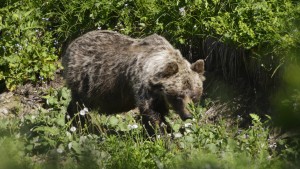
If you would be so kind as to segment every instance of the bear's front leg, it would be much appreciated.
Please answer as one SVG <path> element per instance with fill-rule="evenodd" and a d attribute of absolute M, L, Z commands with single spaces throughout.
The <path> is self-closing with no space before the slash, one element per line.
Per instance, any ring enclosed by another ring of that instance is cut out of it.
<path fill-rule="evenodd" d="M 142 118 L 142 122 L 149 135 L 152 136 L 156 134 L 164 134 L 167 132 L 171 132 L 171 128 L 165 120 L 164 116 L 166 113 L 163 114 L 158 111 L 155 109 L 157 105 L 153 105 L 153 101 L 149 103 L 149 102 L 146 101 L 144 104 L 139 105 L 139 110 L 141 114 Z M 163 125 L 164 124 L 166 125 Z"/>
<path fill-rule="evenodd" d="M 67 108 L 67 112 L 65 118 L 65 122 L 69 124 L 71 128 L 72 126 L 75 127 L 82 129 L 85 127 L 85 121 L 87 120 L 86 117 L 88 116 L 82 116 L 77 113 L 80 111 L 78 106 L 78 102 L 76 100 L 72 99 L 69 104 Z M 71 124 L 70 122 L 71 120 Z"/>

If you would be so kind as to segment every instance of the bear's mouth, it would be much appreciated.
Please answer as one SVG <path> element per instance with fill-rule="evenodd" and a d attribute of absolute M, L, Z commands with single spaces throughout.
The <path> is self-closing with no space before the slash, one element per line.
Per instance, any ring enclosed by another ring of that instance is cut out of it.
<path fill-rule="evenodd" d="M 183 111 L 179 111 L 178 113 L 181 119 L 184 121 L 188 119 L 192 119 L 193 117 L 193 116 L 185 107 Z"/>

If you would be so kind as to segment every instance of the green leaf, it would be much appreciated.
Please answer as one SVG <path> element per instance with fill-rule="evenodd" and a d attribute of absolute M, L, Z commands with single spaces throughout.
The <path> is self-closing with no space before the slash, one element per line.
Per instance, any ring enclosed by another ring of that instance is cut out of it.
<path fill-rule="evenodd" d="M 72 146 L 71 149 L 75 151 L 75 153 L 80 154 L 81 154 L 81 147 L 79 143 L 74 141 L 71 142 Z"/>
<path fill-rule="evenodd" d="M 115 116 L 113 116 L 109 118 L 108 123 L 112 126 L 114 127 L 115 126 L 119 123 L 118 117 L 117 119 Z"/>
<path fill-rule="evenodd" d="M 121 132 L 122 131 L 128 131 L 128 125 L 127 124 L 123 122 L 124 123 L 119 124 L 118 126 Z"/>
<path fill-rule="evenodd" d="M 181 125 L 177 123 L 173 125 L 173 128 L 174 132 L 179 132 L 179 130 L 181 126 Z"/>
<path fill-rule="evenodd" d="M 251 112 L 250 117 L 256 122 L 260 121 L 260 117 L 257 115 L 252 113 Z"/>
<path fill-rule="evenodd" d="M 206 146 L 210 152 L 215 153 L 216 153 L 218 149 L 216 145 L 212 143 L 207 145 Z"/>
<path fill-rule="evenodd" d="M 37 131 L 37 132 L 41 131 L 46 133 L 49 134 L 54 135 L 58 135 L 60 131 L 57 127 L 52 127 L 44 126 L 41 126 L 34 128 L 33 131 Z"/>
<path fill-rule="evenodd" d="M 57 99 L 53 97 L 49 97 L 47 100 L 47 104 L 52 106 L 57 104 L 58 103 Z"/>
<path fill-rule="evenodd" d="M 30 9 L 32 10 L 28 11 L 24 14 L 22 15 L 25 17 L 26 17 L 34 11 L 34 9 Z"/>
<path fill-rule="evenodd" d="M 193 136 L 188 135 L 188 136 L 185 137 L 185 140 L 188 142 L 193 143 L 195 140 Z"/>
<path fill-rule="evenodd" d="M 29 144 L 24 148 L 28 151 L 32 151 L 34 147 L 33 146 L 32 144 Z"/>

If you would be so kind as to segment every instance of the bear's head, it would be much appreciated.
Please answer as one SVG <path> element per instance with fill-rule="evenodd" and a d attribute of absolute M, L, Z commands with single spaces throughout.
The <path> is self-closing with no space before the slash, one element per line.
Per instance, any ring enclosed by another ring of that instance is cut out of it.
<path fill-rule="evenodd" d="M 182 120 L 190 119 L 193 117 L 187 108 L 188 105 L 193 102 L 195 103 L 199 101 L 203 91 L 203 81 L 205 80 L 204 73 L 204 61 L 200 59 L 192 64 L 188 63 L 186 60 L 182 59 L 181 61 L 175 60 L 171 60 L 166 63 L 162 65 L 153 78 L 150 82 L 152 87 L 156 88 L 156 91 L 165 99 L 166 103 L 172 106 L 176 113 L 180 116 Z"/>

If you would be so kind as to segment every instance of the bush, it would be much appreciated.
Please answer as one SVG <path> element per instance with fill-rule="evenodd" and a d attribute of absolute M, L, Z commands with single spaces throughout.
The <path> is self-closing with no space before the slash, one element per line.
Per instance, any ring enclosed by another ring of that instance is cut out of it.
<path fill-rule="evenodd" d="M 52 79 L 54 76 L 54 72 L 58 67 L 56 62 L 58 58 L 54 45 L 54 40 L 51 33 L 46 29 L 49 24 L 49 21 L 42 17 L 41 12 L 38 8 L 34 8 L 24 2 L 20 1 L 0 9 L 0 27 L 1 31 L 0 52 L 1 57 L 0 60 L 0 80 L 4 80 L 8 89 L 13 90 L 19 84 L 31 81 L 32 82 L 36 82 L 43 79 Z"/>
<path fill-rule="evenodd" d="M 205 0 L 201 1 L 196 0 L 192 1 L 183 1 L 171 2 L 166 0 L 160 1 L 131 0 L 113 1 L 104 1 L 100 2 L 93 0 L 83 2 L 75 1 L 63 1 L 51 0 L 44 4 L 45 9 L 44 14 L 48 14 L 51 19 L 55 24 L 57 33 L 62 37 L 67 38 L 75 34 L 80 34 L 88 30 L 98 28 L 107 29 L 111 29 L 138 37 L 147 35 L 155 32 L 168 37 L 175 45 L 187 43 L 196 36 L 200 38 L 211 36 L 220 38 L 223 41 L 229 41 L 234 43 L 238 46 L 248 49 L 253 48 L 264 48 L 268 46 L 271 52 L 275 46 L 277 51 L 294 46 L 296 39 L 293 35 L 294 27 L 292 26 L 296 19 L 299 18 L 298 5 L 290 1 L 273 0 L 265 1 L 250 0 L 241 2 L 234 0 L 224 2 L 219 0 L 209 1 Z M 43 2 L 37 2 L 38 5 Z"/>
<path fill-rule="evenodd" d="M 256 54 L 265 54 L 267 58 L 275 54 L 282 57 L 282 53 L 291 47 L 296 46 L 299 39 L 299 33 L 292 25 L 299 17 L 299 5 L 291 1 L 273 0 L 265 1 L 249 0 L 241 2 L 236 0 L 224 1 L 217 0 L 211 1 L 206 0 L 202 1 L 197 0 L 189 1 L 149 1 L 141 0 L 101 1 L 91 0 L 83 2 L 79 1 L 55 0 L 44 1 L 38 0 L 34 2 L 27 0 L 19 1 L 6 1 L 0 11 L 0 27 L 1 31 L 0 54 L 4 57 L 0 58 L 0 79 L 6 83 L 7 88 L 12 90 L 18 85 L 29 81 L 36 82 L 41 78 L 48 79 L 53 78 L 53 73 L 58 67 L 57 60 L 64 43 L 89 30 L 97 29 L 109 29 L 114 30 L 137 37 L 157 33 L 167 37 L 173 45 L 189 49 L 200 44 L 201 39 L 208 37 L 216 37 L 222 41 L 232 43 L 239 47 L 249 49 Z M 273 69 L 277 68 L 278 62 Z"/>

